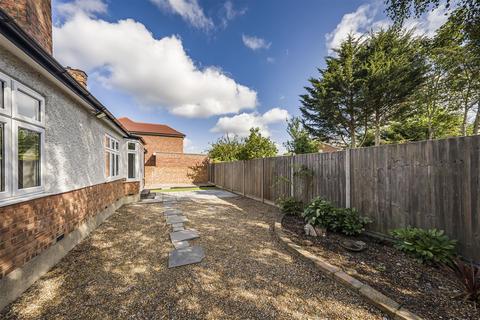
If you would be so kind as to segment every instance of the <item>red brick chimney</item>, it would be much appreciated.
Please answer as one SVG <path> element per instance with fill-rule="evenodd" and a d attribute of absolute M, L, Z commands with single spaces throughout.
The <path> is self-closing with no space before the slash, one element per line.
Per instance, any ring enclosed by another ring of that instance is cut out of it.
<path fill-rule="evenodd" d="M 52 19 L 51 0 L 0 0 L 0 8 L 4 10 L 8 15 L 12 17 L 19 26 L 27 33 L 36 40 L 38 44 L 44 48 L 48 53 L 52 54 Z"/>
<path fill-rule="evenodd" d="M 70 67 L 66 67 L 67 72 L 80 84 L 86 89 L 87 89 L 87 81 L 88 77 L 86 73 L 83 71 L 79 69 L 75 69 Z"/>

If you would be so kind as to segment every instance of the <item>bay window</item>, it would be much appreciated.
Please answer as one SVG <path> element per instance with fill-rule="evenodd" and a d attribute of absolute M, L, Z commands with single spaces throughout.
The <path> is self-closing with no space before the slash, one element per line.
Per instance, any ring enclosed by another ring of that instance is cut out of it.
<path fill-rule="evenodd" d="M 8 198 L 40 192 L 44 190 L 43 172 L 44 158 L 44 123 L 45 103 L 43 97 L 29 88 L 5 75 L 0 72 L 0 86 L 1 90 L 0 109 L 0 199 Z"/>
<path fill-rule="evenodd" d="M 107 179 L 115 178 L 115 177 L 119 176 L 120 170 L 120 160 L 119 145 L 119 141 L 108 135 L 105 135 L 105 174 Z"/>

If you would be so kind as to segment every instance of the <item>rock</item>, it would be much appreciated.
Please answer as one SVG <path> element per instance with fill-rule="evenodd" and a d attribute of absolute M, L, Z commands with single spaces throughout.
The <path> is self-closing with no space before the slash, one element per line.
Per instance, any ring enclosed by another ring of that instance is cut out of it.
<path fill-rule="evenodd" d="M 325 237 L 327 235 L 327 231 L 326 228 L 321 227 L 319 226 L 315 226 L 314 229 L 316 233 L 317 236 Z"/>
<path fill-rule="evenodd" d="M 304 240 L 303 243 L 305 246 L 312 246 L 313 244 L 313 242 L 309 240 Z"/>
<path fill-rule="evenodd" d="M 340 242 L 340 245 L 347 250 L 357 252 L 365 250 L 367 245 L 366 244 L 366 243 L 362 241 L 358 241 L 348 240 L 348 239 Z"/>
<path fill-rule="evenodd" d="M 308 236 L 311 236 L 316 237 L 317 235 L 317 234 L 314 227 L 310 224 L 306 224 L 304 227 L 305 234 Z"/>

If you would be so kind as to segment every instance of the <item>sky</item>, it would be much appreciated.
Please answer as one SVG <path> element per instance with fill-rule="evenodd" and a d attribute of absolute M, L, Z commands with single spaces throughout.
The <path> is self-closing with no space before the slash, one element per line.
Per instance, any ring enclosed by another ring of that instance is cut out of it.
<path fill-rule="evenodd" d="M 317 68 L 324 67 L 324 57 L 334 54 L 333 50 L 350 33 L 360 36 L 372 30 L 388 26 L 392 22 L 384 15 L 384 3 L 380 0 L 345 0 L 341 1 L 319 0 L 135 0 L 53 0 L 54 40 L 54 55 L 63 65 L 84 70 L 88 75 L 88 89 L 117 117 L 127 116 L 135 121 L 166 124 L 186 135 L 185 152 L 204 153 L 210 144 L 225 134 L 247 135 L 250 127 L 260 127 L 263 134 L 269 136 L 276 143 L 280 154 L 285 153 L 284 142 L 289 139 L 286 130 L 286 119 L 299 115 L 299 95 L 303 94 L 309 78 L 318 76 Z M 419 19 L 407 21 L 406 26 L 415 29 L 418 34 L 432 35 L 445 20 L 444 10 L 440 8 Z"/>

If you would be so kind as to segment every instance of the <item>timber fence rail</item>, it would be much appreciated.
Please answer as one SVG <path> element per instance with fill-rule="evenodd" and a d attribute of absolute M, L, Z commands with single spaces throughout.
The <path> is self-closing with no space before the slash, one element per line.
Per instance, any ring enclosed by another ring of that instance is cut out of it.
<path fill-rule="evenodd" d="M 480 136 L 470 136 L 383 146 L 352 149 L 337 152 L 308 154 L 209 164 L 209 181 L 220 187 L 259 201 L 272 204 L 281 196 L 292 196 L 307 204 L 318 195 L 341 207 L 352 207 L 358 209 L 361 214 L 372 218 L 374 222 L 368 227 L 368 231 L 385 235 L 392 229 L 409 226 L 443 229 L 450 238 L 458 240 L 458 251 L 465 257 L 480 263 Z"/>

